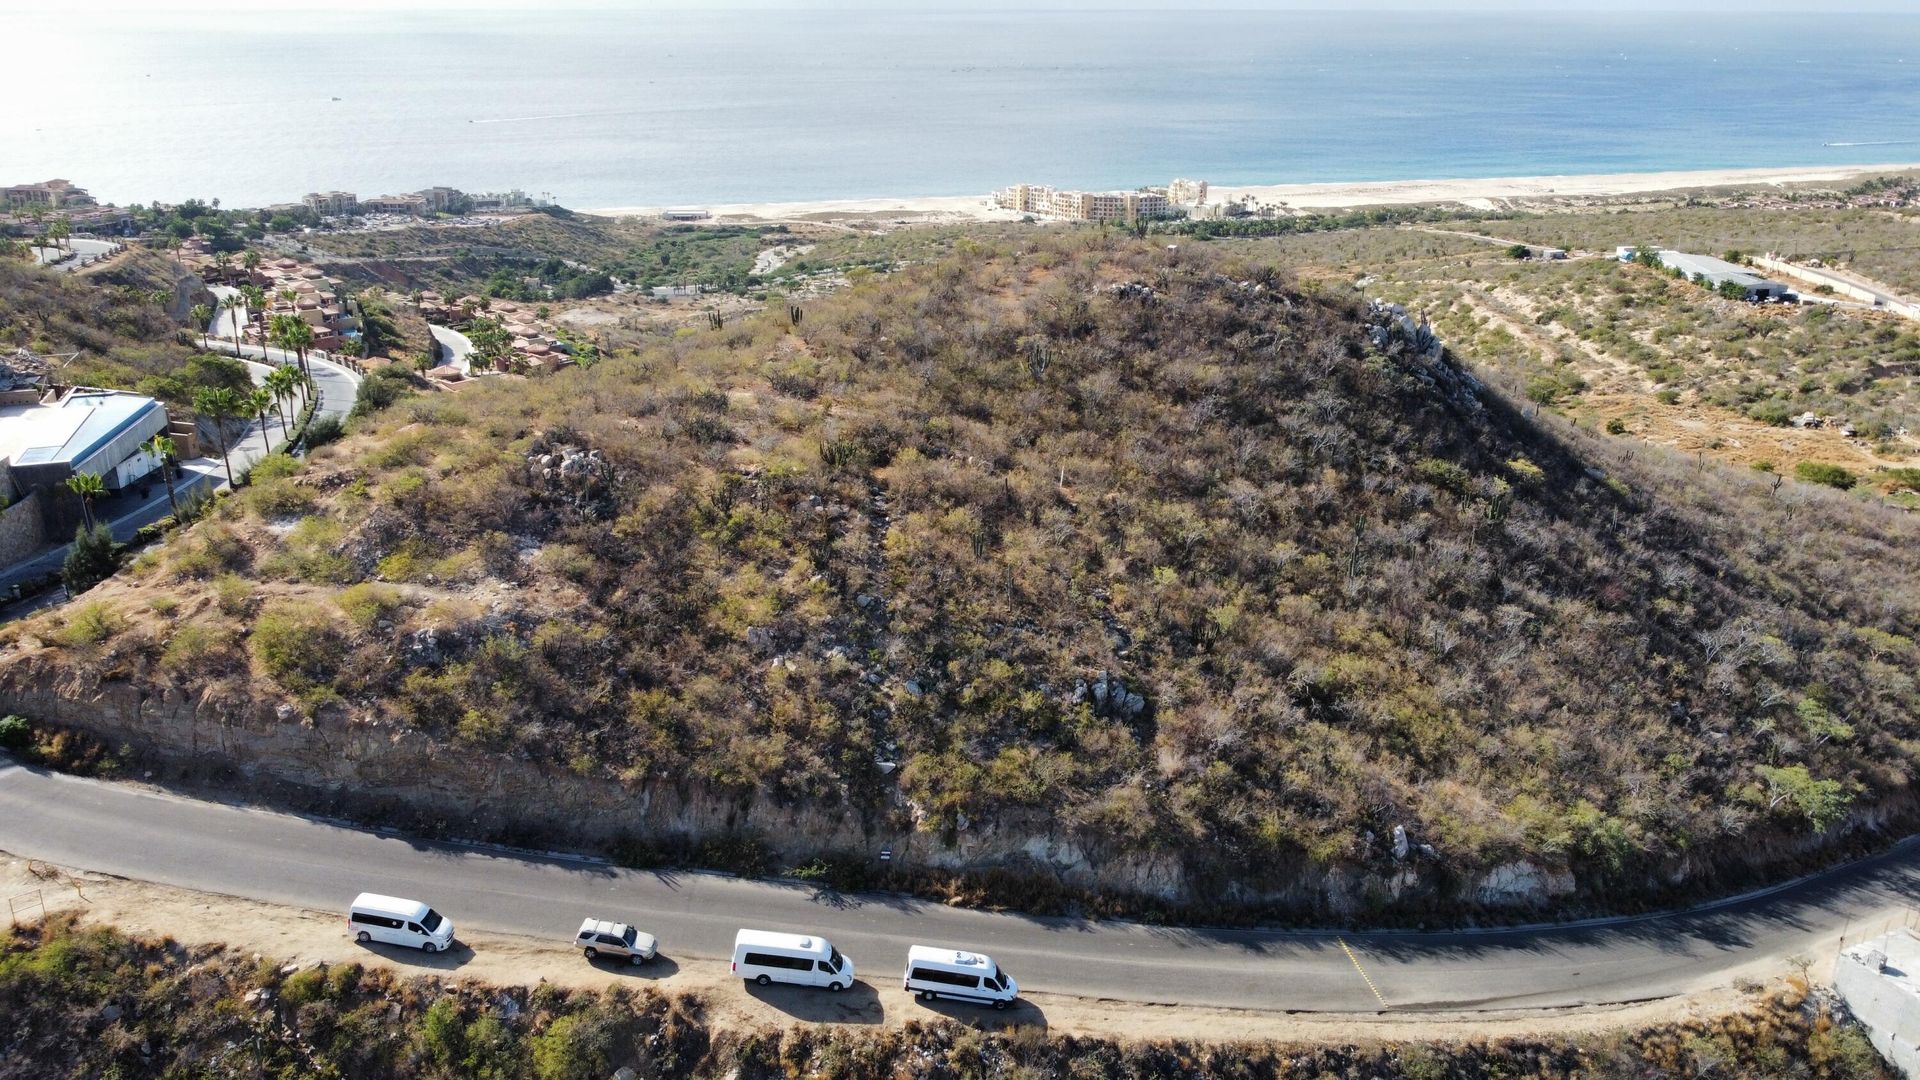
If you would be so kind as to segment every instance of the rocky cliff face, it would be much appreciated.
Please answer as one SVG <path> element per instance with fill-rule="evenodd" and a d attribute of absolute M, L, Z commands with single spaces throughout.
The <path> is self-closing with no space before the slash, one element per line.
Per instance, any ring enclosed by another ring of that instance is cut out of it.
<path fill-rule="evenodd" d="M 795 865 L 821 855 L 878 861 L 883 849 L 902 870 L 1008 871 L 1052 880 L 1077 891 L 1125 895 L 1163 904 L 1293 911 L 1335 918 L 1360 917 L 1397 908 L 1538 911 L 1588 890 L 1568 869 L 1520 859 L 1482 870 L 1459 871 L 1397 827 L 1393 836 L 1362 844 L 1380 855 L 1364 864 L 1302 865 L 1277 874 L 1273 868 L 1245 868 L 1238 878 L 1182 861 L 1106 851 L 1097 837 L 1070 835 L 1039 821 L 1004 821 L 935 835 L 915 828 L 909 811 L 885 821 L 708 790 L 698 784 L 654 782 L 631 785 L 579 775 L 508 756 L 448 751 L 417 732 L 371 724 L 304 720 L 294 716 L 229 710 L 175 691 L 147 691 L 126 682 L 97 683 L 17 666 L 0 677 L 0 710 L 135 748 L 149 760 L 226 774 L 232 795 L 433 824 L 453 838 L 528 836 L 563 847 L 590 848 L 636 838 L 661 850 L 688 849 L 729 836 L 752 835 L 766 842 L 781 865 Z M 1753 864 L 1792 863 L 1822 846 L 1805 842 L 1754 848 Z M 1833 835 L 1897 827 L 1905 822 L 1898 807 L 1883 806 Z M 1672 888 L 1724 867 L 1676 861 L 1660 884 Z"/>

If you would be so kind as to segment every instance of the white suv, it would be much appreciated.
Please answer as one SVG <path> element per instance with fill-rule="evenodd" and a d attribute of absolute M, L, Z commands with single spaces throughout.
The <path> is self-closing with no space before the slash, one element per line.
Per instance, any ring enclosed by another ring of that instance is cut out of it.
<path fill-rule="evenodd" d="M 657 953 L 657 943 L 654 937 L 625 924 L 589 919 L 584 919 L 574 941 L 589 961 L 594 960 L 601 956 L 624 957 L 637 966 L 654 958 Z"/>

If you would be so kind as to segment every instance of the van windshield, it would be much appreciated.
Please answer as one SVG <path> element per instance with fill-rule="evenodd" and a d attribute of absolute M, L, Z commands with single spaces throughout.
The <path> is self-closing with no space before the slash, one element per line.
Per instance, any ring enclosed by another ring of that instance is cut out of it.
<path fill-rule="evenodd" d="M 837 972 L 843 970 L 843 958 L 836 948 L 831 949 L 830 964 L 832 969 Z"/>
<path fill-rule="evenodd" d="M 430 909 L 421 920 L 421 924 L 428 933 L 436 933 L 443 921 L 442 917 L 437 911 Z"/>

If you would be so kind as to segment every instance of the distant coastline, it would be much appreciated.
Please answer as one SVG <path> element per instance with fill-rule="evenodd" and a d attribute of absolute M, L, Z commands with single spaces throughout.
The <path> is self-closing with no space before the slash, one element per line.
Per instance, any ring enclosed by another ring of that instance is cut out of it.
<path fill-rule="evenodd" d="M 1877 174 L 1920 170 L 1920 162 L 1865 165 L 1746 168 L 1622 173 L 1252 185 L 1215 185 L 1210 196 L 1215 201 L 1250 198 L 1263 203 L 1315 210 L 1445 203 L 1494 210 L 1499 200 L 1542 200 L 1603 197 L 1747 185 L 1842 183 Z M 580 211 L 601 216 L 656 216 L 668 210 L 697 209 L 710 213 L 712 221 L 774 221 L 802 219 L 906 216 L 936 220 L 967 221 L 1017 220 L 1020 215 L 987 207 L 984 192 L 978 195 L 612 207 Z"/>

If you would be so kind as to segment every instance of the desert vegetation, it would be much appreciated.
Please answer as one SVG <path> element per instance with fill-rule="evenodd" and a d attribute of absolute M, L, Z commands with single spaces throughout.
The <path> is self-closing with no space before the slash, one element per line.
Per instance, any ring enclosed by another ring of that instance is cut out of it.
<path fill-rule="evenodd" d="M 281 1077 L 294 1080 L 352 1077 L 601 1080 L 623 1068 L 648 1077 L 1006 1080 L 1059 1076 L 1161 1078 L 1213 1075 L 1253 1078 L 1706 1076 L 1874 1080 L 1892 1076 L 1859 1029 L 1845 1022 L 1825 999 L 1798 982 L 1758 993 L 1749 1007 L 1728 1015 L 1601 1035 L 1439 1043 L 1334 1044 L 1130 1042 L 1048 1034 L 1038 1027 L 991 1033 L 944 1020 L 886 1028 L 823 1025 L 756 1030 L 720 1022 L 701 998 L 615 988 L 598 992 L 456 983 L 351 964 L 300 964 L 126 936 L 59 920 L 12 930 L 0 950 L 0 1078 Z"/>
<path fill-rule="evenodd" d="M 1126 855 L 1181 866 L 1194 894 L 1217 900 L 1283 889 L 1310 868 L 1359 867 L 1375 883 L 1406 870 L 1443 891 L 1515 861 L 1568 870 L 1591 899 L 1609 904 L 1756 865 L 1783 866 L 1869 820 L 1905 819 L 1915 758 L 1920 583 L 1913 521 L 1850 492 L 1664 454 L 1524 411 L 1364 308 L 1350 287 L 1307 287 L 1248 252 L 1158 245 L 1083 231 L 979 245 L 810 304 L 669 333 L 587 370 L 401 399 L 298 469 L 267 477 L 91 595 L 125 615 L 101 641 L 52 613 L 12 631 L 0 667 L 5 680 L 176 687 L 207 708 L 395 724 L 472 753 L 511 755 L 628 786 L 684 785 L 847 815 L 944 842 L 992 830 L 1068 835 L 1096 860 Z M 1435 900 L 1378 886 L 1356 899 L 1383 911 Z"/>

